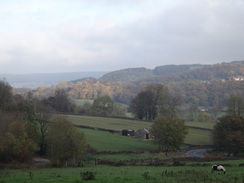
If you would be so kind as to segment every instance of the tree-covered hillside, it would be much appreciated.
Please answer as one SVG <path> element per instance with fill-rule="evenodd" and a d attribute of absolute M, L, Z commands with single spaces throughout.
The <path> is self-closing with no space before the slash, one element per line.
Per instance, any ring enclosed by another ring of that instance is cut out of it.
<path fill-rule="evenodd" d="M 154 77 L 161 76 L 166 76 L 170 74 L 179 74 L 190 71 L 195 69 L 200 68 L 206 67 L 206 66 L 198 64 L 193 64 L 195 65 L 171 65 L 159 66 L 155 67 L 155 69 L 137 68 L 132 68 L 115 71 L 108 73 L 102 76 L 100 79 L 101 80 L 105 82 L 128 81 L 126 82 L 131 81 L 131 82 L 145 80 L 152 80 L 156 78 Z"/>
<path fill-rule="evenodd" d="M 210 65 L 202 65 L 198 64 L 186 65 L 171 65 L 159 66 L 152 70 L 143 68 L 135 68 L 120 70 L 108 73 L 103 76 L 99 79 L 105 82 L 126 81 L 137 82 L 146 81 L 151 83 L 175 81 L 186 81 L 197 80 L 201 81 L 224 80 L 230 80 L 235 77 L 244 76 L 244 61 L 235 61 L 235 62 Z"/>
<path fill-rule="evenodd" d="M 182 97 L 184 104 L 190 105 L 214 106 L 225 105 L 228 98 L 232 95 L 244 95 L 244 61 L 240 61 L 238 62 L 224 63 L 212 65 L 175 65 L 161 66 L 157 67 L 153 70 L 143 68 L 127 69 L 113 72 L 106 74 L 99 79 L 91 78 L 77 80 L 73 82 L 61 82 L 57 85 L 49 88 L 41 87 L 37 88 L 33 93 L 34 96 L 40 97 L 52 95 L 57 88 L 64 88 L 73 99 L 89 99 L 93 100 L 99 97 L 106 95 L 110 96 L 117 102 L 130 103 L 133 97 L 149 84 L 157 83 L 161 83 L 166 86 L 173 93 Z"/>
<path fill-rule="evenodd" d="M 153 76 L 154 74 L 152 70 L 144 68 L 128 68 L 130 69 L 125 69 L 108 73 L 102 76 L 100 79 L 101 80 L 105 82 L 114 82 L 121 81 L 123 82 L 134 81 L 149 78 Z"/>

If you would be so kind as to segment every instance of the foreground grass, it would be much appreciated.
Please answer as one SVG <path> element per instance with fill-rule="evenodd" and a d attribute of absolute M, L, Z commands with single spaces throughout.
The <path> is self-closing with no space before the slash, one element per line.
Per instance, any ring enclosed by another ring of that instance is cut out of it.
<path fill-rule="evenodd" d="M 123 182 L 132 183 L 145 183 L 143 182 L 152 183 L 191 183 L 195 182 L 200 183 L 216 182 L 227 183 L 244 183 L 244 167 L 242 166 L 234 165 L 227 167 L 227 174 L 215 173 L 217 172 L 211 173 L 211 166 L 172 166 L 168 167 L 160 166 L 156 167 L 148 166 L 124 166 L 120 167 L 110 166 L 100 166 L 91 166 L 80 168 L 62 168 L 40 169 L 11 170 L 0 170 L 0 182 L 3 183 L 58 183 L 62 182 L 69 183 L 79 183 L 83 182 L 98 183 L 125 183 Z M 85 173 L 90 172 L 95 176 L 95 180 L 85 180 L 81 177 L 81 173 Z"/>

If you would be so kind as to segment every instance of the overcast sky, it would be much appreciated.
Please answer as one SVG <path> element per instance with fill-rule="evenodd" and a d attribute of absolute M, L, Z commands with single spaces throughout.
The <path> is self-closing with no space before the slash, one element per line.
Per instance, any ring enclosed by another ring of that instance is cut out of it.
<path fill-rule="evenodd" d="M 244 0 L 0 0 L 0 73 L 46 73 L 92 71 L 112 71 L 127 68 L 144 67 L 152 69 L 157 66 L 173 64 L 190 64 L 195 63 L 210 64 L 240 60 L 244 60 Z"/>

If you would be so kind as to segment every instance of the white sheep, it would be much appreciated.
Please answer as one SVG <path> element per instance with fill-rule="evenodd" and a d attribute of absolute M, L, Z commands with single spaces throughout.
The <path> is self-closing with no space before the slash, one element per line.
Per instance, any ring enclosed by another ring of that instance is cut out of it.
<path fill-rule="evenodd" d="M 222 171 L 225 175 L 226 171 L 225 168 L 221 165 L 213 165 L 212 168 L 212 172 L 217 171 Z"/>

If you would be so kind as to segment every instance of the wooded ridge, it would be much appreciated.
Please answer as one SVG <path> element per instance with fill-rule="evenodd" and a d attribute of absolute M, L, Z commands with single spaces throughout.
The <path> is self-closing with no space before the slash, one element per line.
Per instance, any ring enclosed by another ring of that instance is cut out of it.
<path fill-rule="evenodd" d="M 235 62 L 210 65 L 193 64 L 191 65 L 173 65 L 159 66 L 152 70 L 144 68 L 131 68 L 107 73 L 100 78 L 100 80 L 107 82 L 125 81 L 129 81 L 133 82 L 138 81 L 159 82 L 176 81 L 186 81 L 197 80 L 201 81 L 222 80 L 231 80 L 235 78 L 240 77 L 244 78 L 244 61 L 235 61 Z"/>
<path fill-rule="evenodd" d="M 244 61 L 236 61 L 228 63 L 223 63 L 211 65 L 202 65 L 198 64 L 188 65 L 175 65 L 159 66 L 152 70 L 144 68 L 132 68 L 115 71 L 105 74 L 100 79 L 92 78 L 83 78 L 68 82 L 61 82 L 58 84 L 51 87 L 39 87 L 33 91 L 33 95 L 36 97 L 52 96 L 56 88 L 61 88 L 66 90 L 73 99 L 87 99 L 92 100 L 105 95 L 109 95 L 117 102 L 126 103 L 126 104 L 130 103 L 131 99 L 149 84 L 158 83 L 162 83 L 174 94 L 182 97 L 184 104 L 211 107 L 225 106 L 228 99 L 231 95 L 238 95 L 243 96 L 244 92 Z"/>

